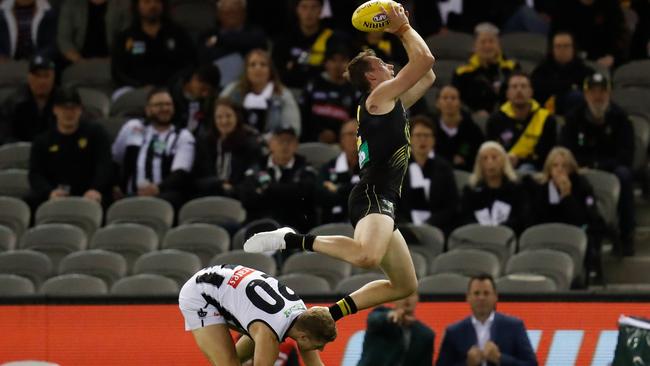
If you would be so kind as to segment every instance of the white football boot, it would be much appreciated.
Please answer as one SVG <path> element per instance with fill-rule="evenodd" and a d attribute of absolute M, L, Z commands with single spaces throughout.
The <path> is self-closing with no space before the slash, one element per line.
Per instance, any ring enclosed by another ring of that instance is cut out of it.
<path fill-rule="evenodd" d="M 247 252 L 260 253 L 286 249 L 286 243 L 283 237 L 288 233 L 296 233 L 293 229 L 288 227 L 284 227 L 271 231 L 256 233 L 244 243 L 244 250 Z"/>

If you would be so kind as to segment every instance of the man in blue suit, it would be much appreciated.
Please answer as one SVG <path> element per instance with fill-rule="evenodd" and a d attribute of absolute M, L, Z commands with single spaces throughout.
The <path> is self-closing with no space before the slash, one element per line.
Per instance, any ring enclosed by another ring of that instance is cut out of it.
<path fill-rule="evenodd" d="M 496 312 L 497 294 L 493 278 L 488 274 L 471 277 L 468 288 L 467 301 L 470 305 L 472 312 L 471 316 L 449 326 L 446 330 L 442 343 L 438 360 L 436 366 L 505 366 L 509 365 L 524 366 L 537 366 L 536 356 L 529 341 L 524 324 L 520 319 L 512 317 Z"/>

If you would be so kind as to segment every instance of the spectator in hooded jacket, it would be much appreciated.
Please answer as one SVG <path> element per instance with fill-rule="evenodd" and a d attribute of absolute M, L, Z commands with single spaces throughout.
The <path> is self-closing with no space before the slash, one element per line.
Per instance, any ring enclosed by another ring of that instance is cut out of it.
<path fill-rule="evenodd" d="M 56 38 L 57 14 L 47 0 L 4 0 L 0 5 L 0 61 L 10 59 L 18 60 L 29 59 L 34 56 L 39 55 L 50 58 L 55 58 L 57 54 Z"/>

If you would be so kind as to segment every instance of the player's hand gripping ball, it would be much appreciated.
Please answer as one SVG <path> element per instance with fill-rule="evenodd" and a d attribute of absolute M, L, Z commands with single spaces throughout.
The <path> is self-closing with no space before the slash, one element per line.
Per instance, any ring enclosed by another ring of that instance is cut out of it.
<path fill-rule="evenodd" d="M 390 23 L 390 19 L 384 10 L 388 11 L 392 7 L 395 2 L 391 0 L 372 0 L 366 2 L 358 7 L 354 12 L 352 16 L 352 23 L 355 28 L 361 31 L 368 32 L 376 32 L 383 31 Z"/>

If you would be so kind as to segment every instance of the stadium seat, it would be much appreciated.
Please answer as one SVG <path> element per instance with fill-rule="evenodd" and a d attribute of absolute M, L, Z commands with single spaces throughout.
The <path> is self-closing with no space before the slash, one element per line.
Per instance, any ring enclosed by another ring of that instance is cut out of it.
<path fill-rule="evenodd" d="M 463 294 L 467 293 L 469 281 L 469 277 L 463 275 L 452 273 L 441 273 L 439 274 L 430 275 L 419 280 L 418 289 L 419 294 L 423 295 L 426 294 Z"/>
<path fill-rule="evenodd" d="M 16 142 L 14 143 L 10 143 L 0 146 L 0 170 L 7 169 L 29 169 L 29 160 L 31 147 L 31 143 L 27 142 Z"/>
<path fill-rule="evenodd" d="M 442 60 L 454 60 L 467 61 L 472 54 L 474 45 L 474 38 L 470 34 L 452 31 L 446 31 L 448 32 L 441 33 L 427 37 L 425 42 L 436 57 Z"/>
<path fill-rule="evenodd" d="M 600 213 L 608 227 L 613 230 L 618 230 L 618 219 L 617 210 L 620 193 L 620 184 L 618 178 L 612 173 L 594 169 L 589 169 L 581 172 L 581 174 L 587 179 L 594 190 L 597 206 Z"/>
<path fill-rule="evenodd" d="M 84 251 L 74 252 L 61 259 L 58 272 L 60 275 L 67 274 L 82 274 L 91 275 L 100 278 L 109 286 L 127 274 L 127 262 L 121 255 L 114 252 L 98 249 L 93 249 Z"/>
<path fill-rule="evenodd" d="M 175 280 L 179 286 L 182 286 L 188 279 L 202 268 L 199 257 L 194 254 L 173 249 L 165 249 L 144 254 L 136 260 L 133 269 L 133 274 L 149 273 L 162 275 Z"/>
<path fill-rule="evenodd" d="M 415 250 L 411 246 L 410 250 L 410 254 L 413 262 L 416 275 L 417 278 L 422 278 L 427 275 L 428 267 L 428 263 L 431 263 L 426 256 Z"/>
<path fill-rule="evenodd" d="M 398 228 L 405 239 L 409 247 L 409 249 L 422 255 L 426 258 L 427 262 L 431 262 L 436 256 L 443 252 L 445 240 L 444 234 L 440 229 L 427 224 L 416 225 L 411 223 L 406 223 L 402 224 L 398 224 Z"/>
<path fill-rule="evenodd" d="M 530 227 L 521 234 L 519 242 L 519 252 L 530 250 L 545 249 L 550 249 L 560 251 L 566 253 L 572 258 L 575 271 L 573 276 L 577 277 L 583 274 L 583 266 L 586 254 L 588 238 L 584 230 L 574 226 L 561 223 L 549 223 L 545 224 L 541 224 Z"/>
<path fill-rule="evenodd" d="M 21 89 L 21 87 L 15 86 L 0 86 L 0 105 L 6 105 L 9 100 Z"/>
<path fill-rule="evenodd" d="M 149 227 L 139 224 L 125 223 L 123 224 L 115 224 L 104 227 L 98 230 L 92 238 L 89 247 L 92 249 L 101 249 L 117 253 L 123 256 L 127 264 L 127 272 L 130 272 L 137 258 L 146 253 L 156 250 L 158 247 L 158 238 L 154 230 Z"/>
<path fill-rule="evenodd" d="M 180 289 L 179 285 L 173 280 L 164 276 L 153 274 L 141 274 L 132 276 L 125 277 L 117 281 L 111 288 L 111 294 L 117 296 L 141 297 L 160 296 L 177 296 Z"/>
<path fill-rule="evenodd" d="M 0 225 L 3 225 L 11 229 L 14 233 L 18 241 L 23 233 L 29 225 L 31 215 L 29 206 L 23 201 L 19 199 L 11 197 L 0 197 Z"/>
<path fill-rule="evenodd" d="M 261 253 L 248 253 L 242 250 L 232 250 L 232 251 L 219 254 L 212 258 L 209 264 L 211 266 L 226 264 L 237 264 L 264 272 L 270 275 L 275 276 L 277 273 L 277 265 L 274 258 Z"/>
<path fill-rule="evenodd" d="M 501 266 L 498 257 L 490 252 L 474 249 L 459 249 L 443 253 L 435 258 L 429 268 L 429 274 L 454 273 L 461 275 L 469 276 L 481 274 L 490 274 L 495 278 L 499 277 L 501 270 Z"/>
<path fill-rule="evenodd" d="M 0 67 L 0 86 L 4 87 L 11 86 L 19 86 L 27 84 L 28 66 L 28 60 L 16 60 L 8 59 L 2 63 L 2 67 Z"/>
<path fill-rule="evenodd" d="M 650 120 L 650 103 L 647 102 L 650 100 L 650 89 L 630 88 L 625 88 L 623 89 L 613 89 L 611 96 L 612 101 L 621 107 L 626 112 L 631 115 L 640 115 Z"/>
<path fill-rule="evenodd" d="M 172 20 L 182 28 L 189 34 L 193 41 L 197 41 L 199 36 L 214 27 L 217 23 L 216 16 L 216 6 L 214 1 L 206 0 L 187 0 L 180 1 L 173 5 L 170 12 Z"/>
<path fill-rule="evenodd" d="M 628 62 L 619 66 L 613 76 L 613 84 L 615 88 L 627 88 L 631 87 L 646 88 L 646 89 L 650 88 L 650 60 L 637 60 Z"/>
<path fill-rule="evenodd" d="M 337 294 L 343 295 L 347 295 L 357 290 L 362 287 L 366 284 L 373 281 L 382 279 L 386 279 L 385 275 L 381 273 L 370 272 L 368 273 L 364 273 L 356 274 L 344 279 L 337 284 L 334 291 Z"/>
<path fill-rule="evenodd" d="M 520 66 L 522 72 L 526 73 L 527 75 L 531 75 L 538 63 L 531 61 L 523 59 L 519 59 L 517 60 Z"/>
<path fill-rule="evenodd" d="M 354 238 L 354 229 L 350 223 L 329 223 L 313 227 L 309 232 L 310 235 L 321 236 L 326 236 L 337 235 L 346 236 L 350 238 Z"/>
<path fill-rule="evenodd" d="M 321 295 L 331 295 L 331 288 L 329 283 L 323 278 L 314 275 L 302 273 L 295 273 L 279 276 L 278 280 L 300 296 Z"/>
<path fill-rule="evenodd" d="M 218 225 L 226 227 L 239 226 L 246 220 L 246 212 L 240 201 L 228 197 L 212 196 L 208 197 L 198 198 L 190 201 L 183 205 L 179 212 L 179 224 L 196 223 L 204 223 Z"/>
<path fill-rule="evenodd" d="M 28 171 L 24 169 L 7 169 L 3 170 L 0 170 L 0 196 L 8 196 L 17 198 L 21 198 L 27 195 L 30 191 L 30 187 L 28 179 Z"/>
<path fill-rule="evenodd" d="M 200 223 L 188 224 L 179 226 L 167 232 L 162 244 L 162 249 L 176 249 L 193 253 L 200 257 L 203 268 L 208 266 L 210 259 L 216 255 L 222 253 L 227 252 L 230 246 L 230 238 L 228 232 L 219 226 Z"/>
<path fill-rule="evenodd" d="M 52 223 L 67 223 L 78 227 L 83 230 L 88 237 L 92 237 L 95 231 L 101 226 L 103 217 L 103 210 L 101 206 L 98 202 L 80 197 L 66 197 L 53 200 L 49 200 L 41 204 L 36 211 L 35 216 L 36 225 Z"/>
<path fill-rule="evenodd" d="M 500 37 L 502 49 L 505 55 L 509 58 L 517 60 L 526 60 L 538 63 L 544 60 L 548 51 L 547 44 L 547 37 L 536 33 L 524 32 L 506 33 Z"/>
<path fill-rule="evenodd" d="M 448 250 L 452 251 L 460 249 L 474 249 L 483 250 L 492 253 L 498 257 L 502 266 L 506 262 L 510 255 L 516 251 L 516 236 L 513 230 L 505 226 L 489 226 L 477 224 L 468 224 L 457 228 L 450 234 L 448 241 Z"/>
<path fill-rule="evenodd" d="M 550 249 L 539 249 L 537 250 L 528 250 L 517 254 L 511 257 L 508 262 L 506 268 L 506 275 L 517 274 L 533 274 L 542 275 L 552 279 L 556 284 L 558 291 L 565 291 L 569 290 L 571 282 L 574 277 L 574 268 L 572 258 L 566 253 Z"/>
<path fill-rule="evenodd" d="M 266 231 L 271 231 L 281 227 L 281 225 L 276 221 L 272 219 L 268 218 L 263 218 L 261 219 L 255 220 L 247 224 L 241 228 L 233 235 L 232 244 L 232 250 L 238 250 L 243 249 L 244 244 L 247 239 L 256 233 Z"/>
<path fill-rule="evenodd" d="M 451 84 L 454 73 L 455 75 L 455 70 L 460 66 L 464 64 L 468 60 L 442 59 L 437 59 L 433 66 L 434 71 L 436 76 L 436 85 L 441 88 L 443 86 Z M 431 105 L 435 107 L 435 104 Z"/>
<path fill-rule="evenodd" d="M 110 107 L 110 99 L 105 92 L 96 89 L 84 87 L 85 88 L 78 88 L 78 92 L 80 96 L 82 106 L 87 113 L 94 118 L 107 117 L 109 113 Z"/>
<path fill-rule="evenodd" d="M 103 126 L 109 135 L 110 141 L 114 141 L 119 133 L 124 124 L 130 119 L 127 117 L 108 117 L 102 118 L 97 119 L 97 123 Z"/>
<path fill-rule="evenodd" d="M 13 250 L 15 251 L 0 252 L 0 273 L 6 273 L 13 274 L 29 278 L 34 284 L 36 288 L 47 278 L 52 274 L 52 262 L 46 254 L 31 250 Z"/>
<path fill-rule="evenodd" d="M 321 167 L 339 155 L 341 151 L 338 145 L 328 144 L 317 142 L 307 142 L 303 143 L 300 143 L 297 152 L 297 154 L 304 156 L 309 164 L 317 171 L 319 171 Z"/>
<path fill-rule="evenodd" d="M 72 225 L 61 223 L 52 223 L 36 226 L 28 230 L 23 236 L 20 241 L 19 248 L 38 251 L 48 255 L 52 263 L 54 272 L 55 272 L 61 259 L 70 253 L 86 249 L 87 247 L 87 238 L 84 232 L 79 228 Z"/>
<path fill-rule="evenodd" d="M 158 237 L 162 240 L 167 230 L 172 226 L 174 218 L 174 210 L 171 204 L 164 200 L 153 197 L 128 197 L 115 202 L 108 208 L 106 216 L 106 224 L 127 223 L 136 223 L 149 226 L 157 233 Z"/>
<path fill-rule="evenodd" d="M 498 294 L 531 294 L 556 292 L 557 288 L 556 284 L 552 279 L 542 275 L 530 274 L 511 274 L 500 278 L 495 281 Z"/>
<path fill-rule="evenodd" d="M 13 250 L 16 245 L 16 236 L 11 228 L 0 224 L 0 252 L 3 251 Z"/>
<path fill-rule="evenodd" d="M 113 84 L 110 67 L 110 62 L 106 59 L 94 59 L 86 61 L 72 64 L 65 68 L 61 77 L 61 82 L 63 86 L 80 87 L 88 87 L 98 89 L 108 94 L 112 91 Z"/>
<path fill-rule="evenodd" d="M 633 167 L 635 173 L 645 176 L 647 174 L 648 150 L 650 143 L 650 123 L 647 118 L 640 116 L 633 115 L 628 117 L 632 123 L 635 137 Z"/>
<path fill-rule="evenodd" d="M 147 97 L 150 89 L 145 87 L 143 88 L 133 89 L 125 92 L 119 96 L 112 102 L 109 114 L 112 117 L 143 117 L 145 114 L 145 108 L 147 101 Z"/>
<path fill-rule="evenodd" d="M 25 277 L 13 274 L 0 274 L 0 297 L 21 296 L 31 295 L 35 294 L 35 287 L 31 280 Z"/>
<path fill-rule="evenodd" d="M 238 81 L 245 68 L 245 61 L 243 57 L 238 53 L 231 53 L 219 58 L 212 63 L 219 69 L 221 76 L 220 87 L 225 88 L 229 84 Z"/>
<path fill-rule="evenodd" d="M 465 186 L 469 183 L 469 179 L 471 175 L 471 173 L 462 170 L 454 169 L 454 171 L 453 171 L 457 189 L 459 195 L 462 195 Z"/>
<path fill-rule="evenodd" d="M 60 297 L 95 296 L 108 295 L 108 287 L 106 283 L 99 278 L 93 276 L 82 274 L 66 274 L 53 277 L 44 282 L 39 291 L 42 294 L 47 296 Z"/>
<path fill-rule="evenodd" d="M 352 265 L 337 259 L 317 253 L 311 252 L 299 252 L 288 257 L 284 263 L 282 270 L 282 274 L 299 273 L 309 273 L 326 279 L 333 289 L 341 280 L 351 275 Z"/>

